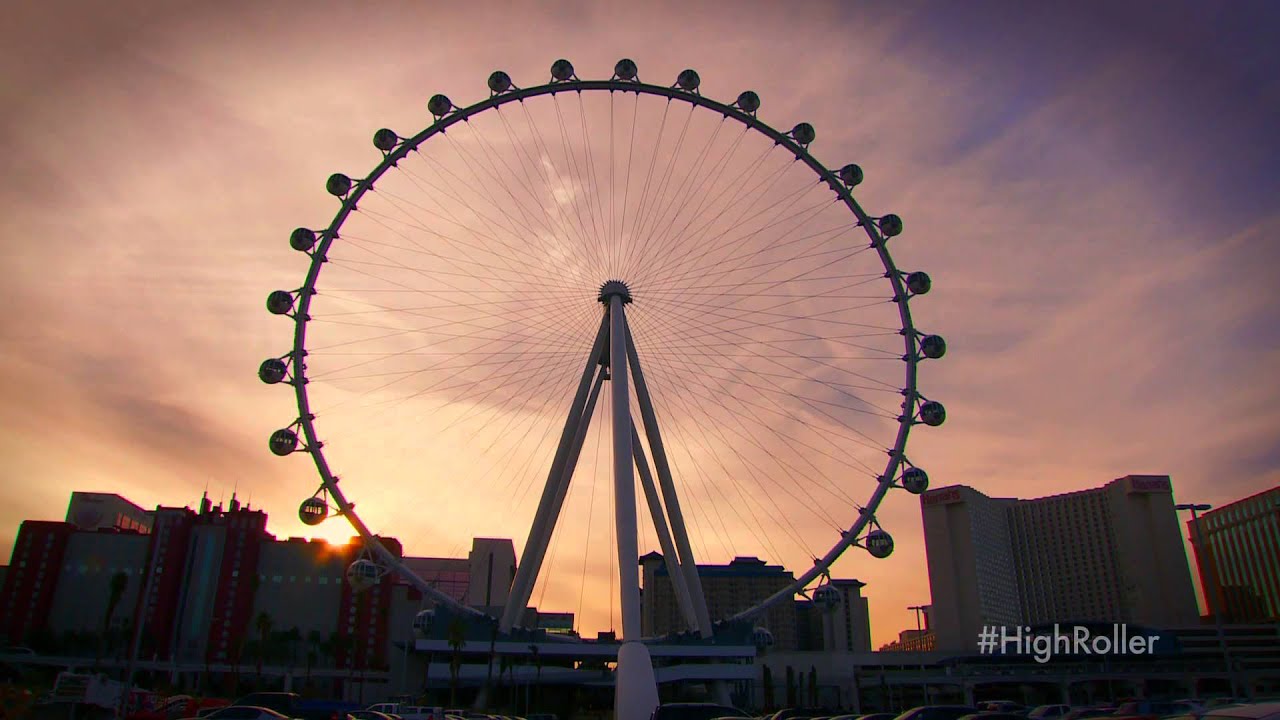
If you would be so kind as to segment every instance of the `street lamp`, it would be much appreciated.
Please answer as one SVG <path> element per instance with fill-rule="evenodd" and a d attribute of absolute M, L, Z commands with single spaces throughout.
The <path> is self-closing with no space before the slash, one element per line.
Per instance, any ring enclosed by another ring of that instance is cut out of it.
<path fill-rule="evenodd" d="M 1218 575 L 1218 564 L 1215 558 L 1213 565 L 1213 599 L 1210 599 L 1209 590 L 1205 590 L 1206 602 L 1214 619 L 1221 652 L 1227 667 L 1228 679 L 1233 697 L 1237 694 L 1237 687 L 1235 671 L 1225 638 L 1225 634 L 1221 615 L 1224 608 L 1221 585 Z M 1197 555 L 1197 566 L 1203 570 L 1202 559 L 1210 554 L 1210 549 L 1204 544 L 1197 514 L 1210 510 L 1212 506 L 1208 504 L 1176 504 L 1175 509 L 1179 511 L 1190 511 L 1192 520 L 1192 528 L 1195 548 L 1200 551 Z"/>
<path fill-rule="evenodd" d="M 918 605 L 916 606 L 910 606 L 906 609 L 915 611 L 917 622 L 917 634 L 916 638 L 917 652 L 923 652 L 924 644 L 923 639 L 922 618 L 922 612 L 929 606 L 925 605 Z M 926 705 L 931 704 L 931 695 L 925 673 L 925 666 L 923 656 L 920 657 L 921 682 Z"/>

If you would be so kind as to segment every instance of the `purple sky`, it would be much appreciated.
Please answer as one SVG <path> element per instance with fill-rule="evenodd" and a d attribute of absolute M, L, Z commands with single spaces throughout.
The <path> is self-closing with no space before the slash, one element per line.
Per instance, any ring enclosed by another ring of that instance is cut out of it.
<path fill-rule="evenodd" d="M 913 437 L 911 457 L 940 484 L 965 483 L 993 495 L 1032 497 L 1095 486 L 1127 473 L 1169 473 L 1179 500 L 1224 503 L 1280 483 L 1280 298 L 1273 276 L 1280 263 L 1280 61 L 1270 45 L 1280 14 L 1272 3 L 1079 3 L 1032 8 L 1014 2 L 805 4 L 721 3 L 655 5 L 575 3 L 525 8 L 472 2 L 464 12 L 408 3 L 342 4 L 23 3 L 0 29 L 0 150 L 10 171 L 0 198 L 0 458 L 0 556 L 22 518 L 60 518 L 72 489 L 117 491 L 144 505 L 193 503 L 207 483 L 216 497 L 236 486 L 271 513 L 277 535 L 302 533 L 293 512 L 316 479 L 304 462 L 270 457 L 263 438 L 293 412 L 290 396 L 255 380 L 257 362 L 285 349 L 289 331 L 261 308 L 267 290 L 298 286 L 305 267 L 286 244 L 288 230 L 333 212 L 323 177 L 372 166 L 369 136 L 382 125 L 408 132 L 426 124 L 426 97 L 442 91 L 464 104 L 481 98 L 489 71 L 504 68 L 522 86 L 540 81 L 556 57 L 572 59 L 583 77 L 608 76 L 615 60 L 631 56 L 654 83 L 690 66 L 701 72 L 704 93 L 724 100 L 752 88 L 764 98 L 761 119 L 784 128 L 804 119 L 819 130 L 813 153 L 830 166 L 856 161 L 868 172 L 858 198 L 874 212 L 897 212 L 909 229 L 893 246 L 902 267 L 929 270 L 936 290 L 913 307 L 919 326 L 946 335 L 951 353 L 922 373 L 921 390 L 948 404 L 948 423 Z M 879 514 L 898 539 L 897 553 L 883 563 L 850 553 L 837 570 L 868 582 L 877 645 L 914 622 L 906 606 L 928 600 L 917 502 L 895 493 Z M 389 484 L 383 494 L 359 498 L 366 521 L 400 535 L 414 554 L 446 554 L 458 538 L 419 528 L 403 499 L 424 489 Z M 463 517 L 460 537 L 504 533 L 491 518 Z M 588 607 L 588 626 L 606 625 L 607 604 Z"/>

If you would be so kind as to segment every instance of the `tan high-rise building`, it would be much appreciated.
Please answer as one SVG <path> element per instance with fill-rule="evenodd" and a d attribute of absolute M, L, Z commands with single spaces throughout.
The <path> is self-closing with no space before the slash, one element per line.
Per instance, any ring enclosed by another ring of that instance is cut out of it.
<path fill-rule="evenodd" d="M 1123 622 L 1160 627 L 1196 624 L 1198 615 L 1168 476 L 1130 475 L 1097 488 L 1031 500 L 991 498 L 967 486 L 944 487 L 925 494 L 921 499 L 932 601 L 931 620 L 939 650 L 973 650 L 982 625 L 1028 625 L 1080 621 Z"/>
<path fill-rule="evenodd" d="M 753 606 L 794 582 L 794 574 L 778 565 L 770 565 L 755 557 L 738 557 L 726 565 L 697 565 L 709 614 L 713 621 L 723 619 Z M 662 555 L 652 552 L 640 558 L 642 569 L 642 634 L 647 638 L 686 630 L 687 626 L 681 613 L 674 588 Z M 767 611 L 758 622 L 772 633 L 777 648 L 795 650 L 798 646 L 795 602 L 779 602 Z"/>

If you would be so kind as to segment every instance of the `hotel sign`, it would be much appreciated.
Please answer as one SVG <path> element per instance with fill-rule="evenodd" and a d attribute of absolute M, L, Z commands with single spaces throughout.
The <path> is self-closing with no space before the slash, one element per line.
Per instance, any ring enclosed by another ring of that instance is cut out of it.
<path fill-rule="evenodd" d="M 1168 493 L 1172 492 L 1170 479 L 1166 477 L 1134 477 L 1130 479 L 1130 493 Z"/>
<path fill-rule="evenodd" d="M 962 498 L 959 487 L 952 487 L 928 493 L 922 496 L 921 501 L 922 506 L 929 506 L 950 504 L 960 502 Z"/>

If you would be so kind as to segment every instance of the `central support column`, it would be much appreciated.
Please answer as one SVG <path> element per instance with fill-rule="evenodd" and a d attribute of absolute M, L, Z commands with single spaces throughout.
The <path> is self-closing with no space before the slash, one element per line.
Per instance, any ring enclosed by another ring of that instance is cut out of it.
<path fill-rule="evenodd" d="M 628 333 L 624 305 L 632 299 L 624 283 L 611 280 L 602 287 L 600 300 L 608 303 L 610 335 L 610 378 L 611 386 L 616 538 L 619 562 L 620 600 L 622 615 L 622 644 L 619 649 L 615 681 L 615 719 L 620 720 L 648 720 L 658 704 L 656 681 L 648 649 L 641 641 L 641 620 L 634 462 L 632 441 L 633 435 L 628 378 Z"/>
<path fill-rule="evenodd" d="M 633 433 L 629 393 L 626 342 L 626 322 L 622 296 L 613 295 L 610 300 L 610 376 L 613 414 L 612 423 L 615 492 L 615 520 L 617 531 L 617 549 L 619 560 L 623 637 L 625 641 L 639 640 L 641 635 L 639 574 L 634 465 L 632 442 Z"/>

